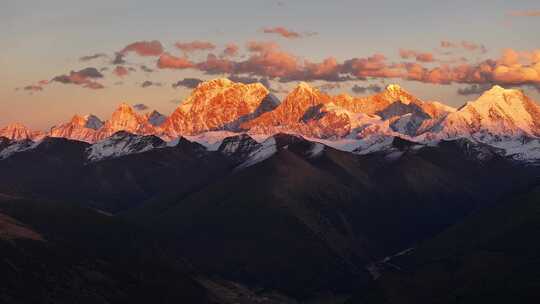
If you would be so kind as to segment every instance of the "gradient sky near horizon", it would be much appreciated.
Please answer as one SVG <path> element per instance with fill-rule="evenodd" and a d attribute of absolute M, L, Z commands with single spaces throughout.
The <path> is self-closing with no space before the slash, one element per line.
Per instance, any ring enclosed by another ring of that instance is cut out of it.
<path fill-rule="evenodd" d="M 521 88 L 535 100 L 540 101 L 540 37 L 537 30 L 540 26 L 540 5 L 537 0 L 507 1 L 422 1 L 353 1 L 346 0 L 324 1 L 309 0 L 193 1 L 163 0 L 153 1 L 103 0 L 83 1 L 53 0 L 47 1 L 3 0 L 0 6 L 0 127 L 14 121 L 21 122 L 34 129 L 45 129 L 70 119 L 72 115 L 92 113 L 106 120 L 120 102 L 143 105 L 169 115 L 192 88 L 171 85 L 185 78 L 208 79 L 231 76 L 269 80 L 270 87 L 281 97 L 303 79 L 333 94 L 343 92 L 356 95 L 372 94 L 378 88 L 390 83 L 399 84 L 415 95 L 426 100 L 436 100 L 458 107 L 468 100 L 475 99 L 482 90 L 494 84 Z M 461 65 L 467 65 L 471 71 L 483 71 L 482 64 L 490 65 L 494 70 L 477 79 L 472 76 L 449 75 L 441 76 L 434 69 L 443 66 L 451 71 Z M 136 46 L 129 50 L 124 48 L 132 43 L 159 40 L 165 53 L 148 55 Z M 215 59 L 236 66 L 233 70 L 220 67 L 209 68 L 209 53 L 216 55 Z M 69 73 L 95 67 L 103 77 Z M 238 47 L 238 53 L 226 55 L 222 51 L 231 43 Z M 123 51 L 125 63 L 113 65 L 115 54 Z M 97 58 L 84 61 L 80 58 L 98 54 Z M 142 64 L 154 71 L 150 72 L 141 69 Z M 175 46 L 176 42 L 183 44 L 184 48 Z M 420 67 L 424 69 L 420 76 L 417 71 Z M 112 72 L 122 66 L 124 71 Z"/>

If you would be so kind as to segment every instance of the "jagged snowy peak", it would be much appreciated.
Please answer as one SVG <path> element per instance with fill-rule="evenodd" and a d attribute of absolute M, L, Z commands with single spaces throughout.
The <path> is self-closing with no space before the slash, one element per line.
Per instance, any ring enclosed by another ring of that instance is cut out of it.
<path fill-rule="evenodd" d="M 250 134 L 276 134 L 280 132 L 294 133 L 309 137 L 336 140 L 354 135 L 371 124 L 364 121 L 375 119 L 380 121 L 391 121 L 390 128 L 382 128 L 383 135 L 394 132 L 409 136 L 416 136 L 418 132 L 456 110 L 436 102 L 423 102 L 410 94 L 397 85 L 389 85 L 383 92 L 367 97 L 354 98 L 345 94 L 338 95 L 333 97 L 323 93 L 305 83 L 301 83 L 294 89 L 276 109 L 242 125 L 243 129 L 248 129 Z"/>
<path fill-rule="evenodd" d="M 167 117 L 167 116 L 164 115 L 154 110 L 155 111 L 150 112 L 145 115 L 149 123 L 155 127 L 160 127 L 166 121 Z"/>
<path fill-rule="evenodd" d="M 166 143 L 158 137 L 152 135 L 146 136 L 132 134 L 124 131 L 120 131 L 111 136 L 92 145 L 86 150 L 88 160 L 92 162 L 138 153 L 145 152 L 157 148 L 165 147 Z"/>
<path fill-rule="evenodd" d="M 0 130 L 0 136 L 3 137 L 7 138 L 11 140 L 19 140 L 32 139 L 35 135 L 32 131 L 22 124 L 18 123 L 12 123 L 1 129 Z"/>
<path fill-rule="evenodd" d="M 506 90 L 499 86 L 494 86 L 491 90 L 487 91 L 475 101 L 468 102 L 456 112 L 451 113 L 443 120 L 438 124 L 433 127 L 430 131 L 435 138 L 451 138 L 467 136 L 475 138 L 483 142 L 492 142 L 503 141 L 509 138 L 524 136 L 531 136 L 535 137 L 540 135 L 540 107 L 518 90 Z"/>
<path fill-rule="evenodd" d="M 266 98 L 269 92 L 262 84 L 258 83 L 248 84 L 236 83 L 224 78 L 205 82 L 198 85 L 188 98 L 182 102 L 172 115 L 166 121 L 162 127 L 165 134 L 172 138 L 180 136 L 190 135 L 194 135 L 208 131 L 223 130 L 236 130 L 243 122 L 252 118 L 257 115 L 259 111 L 265 111 L 272 108 L 271 103 L 276 100 L 272 98 Z"/>
<path fill-rule="evenodd" d="M 99 140 L 104 139 L 120 131 L 125 131 L 133 134 L 142 135 L 151 135 L 159 133 L 148 121 L 144 115 L 137 114 L 132 107 L 125 103 L 122 103 L 115 111 L 112 115 L 110 120 L 108 120 L 104 123 L 103 127 L 98 130 L 96 134 L 96 141 Z"/>
<path fill-rule="evenodd" d="M 274 110 L 267 112 L 252 120 L 241 125 L 242 129 L 246 130 L 250 130 L 250 133 L 259 134 L 274 134 L 285 131 L 295 131 L 299 133 L 305 133 L 301 128 L 303 127 L 301 122 L 305 115 L 316 108 L 331 101 L 331 97 L 306 83 L 301 82 L 292 92 L 288 94 L 281 104 L 278 105 Z"/>
<path fill-rule="evenodd" d="M 70 122 L 51 128 L 48 136 L 54 137 L 70 139 L 92 143 L 96 140 L 97 130 L 103 126 L 103 123 L 96 116 L 92 115 L 81 116 L 79 115 L 75 115 Z"/>
<path fill-rule="evenodd" d="M 338 149 L 363 154 L 390 149 L 392 141 L 396 137 L 427 144 L 437 143 L 441 140 L 466 137 L 476 142 L 489 144 L 506 150 L 506 156 L 515 155 L 516 160 L 537 157 L 536 141 L 532 140 L 526 144 L 520 144 L 520 138 L 537 139 L 540 135 L 540 107 L 518 90 L 508 90 L 495 86 L 474 101 L 469 102 L 458 110 L 436 102 L 425 102 L 415 97 L 397 85 L 390 85 L 380 93 L 366 97 L 352 97 L 345 94 L 330 96 L 302 82 L 286 96 L 282 103 L 261 84 L 249 84 L 235 83 L 227 79 L 217 79 L 201 83 L 169 118 L 155 111 L 141 116 L 127 104 L 121 104 L 109 120 L 104 123 L 93 115 L 83 116 L 76 115 L 70 122 L 53 128 L 47 135 L 93 143 L 107 138 L 119 131 L 124 131 L 138 135 L 155 135 L 174 144 L 179 136 L 200 144 L 210 151 L 217 151 L 224 139 L 244 132 L 259 142 L 280 133 L 296 134 Z M 0 136 L 18 140 L 25 139 L 40 140 L 44 137 L 43 133 L 33 132 L 18 123 L 0 130 Z M 526 151 L 519 151 L 521 146 Z"/>

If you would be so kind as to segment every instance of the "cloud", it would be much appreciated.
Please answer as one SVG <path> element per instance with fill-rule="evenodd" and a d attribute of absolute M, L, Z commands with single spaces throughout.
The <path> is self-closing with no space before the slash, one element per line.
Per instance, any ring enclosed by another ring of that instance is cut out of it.
<path fill-rule="evenodd" d="M 147 88 L 153 86 L 161 87 L 163 85 L 159 82 L 155 82 L 147 80 L 145 81 L 141 84 L 142 89 L 143 88 Z"/>
<path fill-rule="evenodd" d="M 151 73 L 155 71 L 154 70 L 150 68 L 145 65 L 140 65 L 140 69 L 143 71 L 147 73 Z"/>
<path fill-rule="evenodd" d="M 239 46 L 233 43 L 228 43 L 230 44 L 227 44 L 223 52 L 223 56 L 226 57 L 233 57 L 237 55 L 239 51 Z"/>
<path fill-rule="evenodd" d="M 214 44 L 206 41 L 199 41 L 198 40 L 194 41 L 185 43 L 178 42 L 175 44 L 176 48 L 177 48 L 185 53 L 189 53 L 197 51 L 209 51 L 215 49 L 216 47 Z"/>
<path fill-rule="evenodd" d="M 123 77 L 129 74 L 129 70 L 123 66 L 119 66 L 121 65 L 117 66 L 116 66 L 112 73 L 119 77 Z"/>
<path fill-rule="evenodd" d="M 414 58 L 417 60 L 415 61 L 424 62 L 431 62 L 435 61 L 434 55 L 428 52 L 418 52 L 413 50 L 405 49 L 400 49 L 399 51 L 400 57 L 403 59 L 407 59 Z"/>
<path fill-rule="evenodd" d="M 141 103 L 138 104 L 134 104 L 133 107 L 135 110 L 140 111 L 144 111 L 150 108 L 146 105 Z"/>
<path fill-rule="evenodd" d="M 157 64 L 157 67 L 161 69 L 185 69 L 194 67 L 194 65 L 188 58 L 184 57 L 176 57 L 166 52 L 159 57 Z"/>
<path fill-rule="evenodd" d="M 317 62 L 302 58 L 284 50 L 275 42 L 249 41 L 245 47 L 247 55 L 237 58 L 232 58 L 238 51 L 238 45 L 231 44 L 224 48 L 232 50 L 218 55 L 209 52 L 204 60 L 192 61 L 186 55 L 177 57 L 167 52 L 162 52 L 155 66 L 160 69 L 191 69 L 200 71 L 210 75 L 228 75 L 232 79 L 263 82 L 273 80 L 284 83 L 294 81 L 325 81 L 334 83 L 352 80 L 383 79 L 392 78 L 436 84 L 450 84 L 454 83 L 470 85 L 477 84 L 513 86 L 540 86 L 540 50 L 525 51 L 510 49 L 505 50 L 497 59 L 485 59 L 473 65 L 464 60 L 437 60 L 432 53 L 400 48 L 399 53 L 403 59 L 414 59 L 414 61 L 394 62 L 387 59 L 384 54 L 378 53 L 365 57 L 358 57 L 340 61 L 331 56 Z M 93 67 L 65 75 L 56 76 L 53 81 L 64 83 L 71 83 L 91 88 L 99 88 L 101 84 L 93 83 L 101 74 Z M 460 42 L 442 41 L 440 46 L 444 49 L 461 49 L 465 51 L 483 51 L 483 45 L 464 41 Z M 183 44 L 182 48 L 188 52 L 203 49 L 209 50 L 215 48 L 214 44 L 197 41 Z M 185 79 L 173 84 L 173 87 L 193 87 L 199 82 Z M 362 92 L 362 87 L 357 85 L 356 92 Z M 120 71 L 124 66 L 120 65 L 114 71 Z M 138 50 L 140 45 L 129 49 Z M 143 71 L 151 71 L 140 66 Z M 375 90 L 375 86 L 365 90 Z M 118 57 L 123 60 L 123 53 Z"/>
<path fill-rule="evenodd" d="M 318 89 L 325 92 L 341 88 L 341 84 L 339 83 L 327 83 L 317 86 Z"/>
<path fill-rule="evenodd" d="M 103 85 L 97 82 L 87 82 L 87 83 L 83 85 L 83 87 L 91 89 L 103 89 L 104 87 Z"/>
<path fill-rule="evenodd" d="M 220 58 L 213 54 L 208 54 L 206 60 L 202 62 L 200 62 L 195 66 L 200 70 L 210 74 L 234 73 L 236 68 L 237 68 L 237 64 L 231 60 Z"/>
<path fill-rule="evenodd" d="M 485 46 L 471 42 L 466 41 L 462 41 L 461 46 L 465 49 L 470 51 L 474 51 L 479 50 L 483 53 L 485 53 L 487 52 L 487 48 L 486 50 Z"/>
<path fill-rule="evenodd" d="M 256 42 L 252 41 L 247 43 L 247 48 L 251 55 L 246 61 L 239 63 L 237 73 L 252 73 L 260 76 L 275 77 L 281 77 L 286 78 L 296 74 L 299 70 L 299 63 L 298 58 L 293 55 L 281 50 L 277 44 L 272 42 Z"/>
<path fill-rule="evenodd" d="M 483 54 L 487 53 L 487 49 L 484 45 L 469 41 L 453 42 L 444 40 L 440 42 L 440 47 L 447 49 L 455 49 L 460 48 L 469 51 L 479 51 Z"/>
<path fill-rule="evenodd" d="M 70 71 L 69 75 L 65 74 L 54 77 L 51 81 L 57 82 L 65 84 L 72 84 L 79 85 L 86 88 L 95 89 L 101 89 L 105 87 L 93 79 L 98 79 L 103 78 L 103 74 L 100 73 L 97 69 L 92 67 L 89 67 L 78 71 Z"/>
<path fill-rule="evenodd" d="M 260 78 L 247 76 L 235 75 L 229 75 L 228 79 L 235 82 L 239 82 L 245 84 L 261 83 L 264 86 L 269 90 L 271 90 L 271 86 L 270 81 L 266 78 Z"/>
<path fill-rule="evenodd" d="M 203 82 L 203 80 L 196 78 L 185 78 L 181 80 L 180 80 L 175 83 L 172 84 L 172 87 L 176 89 L 176 88 L 181 87 L 191 88 L 192 89 L 196 87 L 202 82 Z"/>
<path fill-rule="evenodd" d="M 267 42 L 253 41 L 249 41 L 246 45 L 247 50 L 250 52 L 254 52 L 258 53 L 269 52 L 274 50 L 278 50 L 280 48 L 278 44 L 274 42 Z"/>
<path fill-rule="evenodd" d="M 132 43 L 128 45 L 118 53 L 124 55 L 130 52 L 134 52 L 140 56 L 158 56 L 162 54 L 164 50 L 162 44 L 156 40 L 150 41 L 139 41 Z"/>
<path fill-rule="evenodd" d="M 479 95 L 488 90 L 492 87 L 491 86 L 490 84 L 474 84 L 463 88 L 459 88 L 457 92 L 460 95 L 466 96 L 471 95 Z"/>
<path fill-rule="evenodd" d="M 447 41 L 444 41 L 444 40 L 440 42 L 440 46 L 443 48 L 456 48 L 457 46 L 458 45 L 453 42 Z"/>
<path fill-rule="evenodd" d="M 112 61 L 112 64 L 115 65 L 125 64 L 126 62 L 124 58 L 125 58 L 125 55 L 122 53 L 119 52 L 115 53 L 115 56 Z"/>
<path fill-rule="evenodd" d="M 276 34 L 288 39 L 293 39 L 300 38 L 303 36 L 299 33 L 285 28 L 285 27 L 280 26 L 276 26 L 278 27 L 271 27 L 263 28 L 263 32 L 269 34 Z"/>
<path fill-rule="evenodd" d="M 362 58 L 354 58 L 347 60 L 343 63 L 343 72 L 350 74 L 360 79 L 367 79 L 368 77 L 379 78 L 397 78 L 403 76 L 403 65 L 387 63 L 387 58 L 383 54 L 377 53 L 371 56 Z"/>
<path fill-rule="evenodd" d="M 103 53 L 96 53 L 96 54 L 85 56 L 80 57 L 79 60 L 80 61 L 85 62 L 100 58 L 105 58 L 109 57 L 105 54 Z"/>
<path fill-rule="evenodd" d="M 365 86 L 360 86 L 357 84 L 355 84 L 351 89 L 353 93 L 360 94 L 370 93 L 370 92 L 374 93 L 378 93 L 382 91 L 382 87 L 376 84 L 372 84 Z"/>
<path fill-rule="evenodd" d="M 540 17 L 540 10 L 522 10 L 520 11 L 512 11 L 507 13 L 508 16 L 515 17 Z"/>
<path fill-rule="evenodd" d="M 38 92 L 43 90 L 45 86 L 49 84 L 49 81 L 47 80 L 40 80 L 42 81 L 38 81 L 37 84 L 33 84 L 29 85 L 23 87 L 22 90 L 31 92 Z M 15 89 L 17 90 L 21 89 L 19 88 Z"/>
<path fill-rule="evenodd" d="M 38 85 L 28 85 L 23 88 L 23 90 L 28 91 L 35 92 L 42 91 L 43 89 L 43 87 Z"/>

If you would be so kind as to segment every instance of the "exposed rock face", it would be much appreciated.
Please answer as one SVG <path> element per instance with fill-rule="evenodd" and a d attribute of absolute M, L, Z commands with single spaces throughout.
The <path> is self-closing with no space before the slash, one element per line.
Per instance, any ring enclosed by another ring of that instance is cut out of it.
<path fill-rule="evenodd" d="M 52 128 L 48 136 L 57 137 L 70 139 L 82 141 L 90 143 L 94 142 L 96 138 L 96 134 L 98 129 L 102 128 L 103 123 L 100 119 L 93 115 L 89 115 L 85 116 L 75 115 L 70 122 Z"/>
<path fill-rule="evenodd" d="M 193 135 L 207 131 L 220 130 L 236 130 L 242 122 L 247 121 L 257 116 L 266 111 L 272 110 L 277 104 L 277 100 L 270 95 L 268 90 L 260 83 L 249 84 L 235 83 L 227 79 L 217 79 L 212 81 L 201 83 L 197 87 L 192 93 L 176 110 L 165 122 L 162 127 L 166 135 L 173 137 L 177 137 L 180 135 Z"/>
<path fill-rule="evenodd" d="M 331 101 L 331 97 L 310 86 L 306 83 L 301 82 L 283 101 L 283 102 L 272 111 L 267 112 L 252 120 L 241 125 L 243 129 L 249 130 L 253 133 L 264 134 L 273 134 L 282 131 L 296 131 L 301 134 L 305 133 L 309 133 L 308 129 L 303 121 L 306 115 L 316 114 L 317 108 Z"/>
<path fill-rule="evenodd" d="M 135 112 L 132 107 L 125 103 L 122 103 L 112 115 L 111 119 L 105 122 L 102 128 L 97 131 L 95 138 L 96 141 L 109 137 L 119 131 L 125 131 L 133 134 L 142 135 L 152 135 L 157 133 L 157 132 L 153 125 L 149 123 L 148 119 L 144 115 L 140 115 Z"/>
<path fill-rule="evenodd" d="M 25 126 L 19 123 L 12 123 L 1 129 L 0 130 L 0 137 L 4 137 L 9 139 L 12 140 L 17 140 L 33 139 L 36 134 L 31 131 Z"/>
<path fill-rule="evenodd" d="M 424 102 L 416 98 L 396 85 L 389 85 L 385 91 L 370 97 L 356 98 L 343 94 L 333 97 L 323 93 L 305 83 L 301 83 L 285 99 L 282 104 L 273 111 L 263 114 L 258 118 L 241 125 L 245 129 L 249 129 L 252 134 L 272 134 L 280 132 L 291 132 L 319 138 L 338 138 L 346 136 L 356 131 L 361 131 L 378 120 L 383 121 L 389 120 L 391 129 L 397 132 L 403 132 L 407 136 L 415 136 L 419 130 L 424 126 L 424 122 L 441 119 L 454 110 L 439 103 Z M 394 125 L 399 118 L 404 118 Z M 379 121 L 376 125 L 382 125 Z"/>

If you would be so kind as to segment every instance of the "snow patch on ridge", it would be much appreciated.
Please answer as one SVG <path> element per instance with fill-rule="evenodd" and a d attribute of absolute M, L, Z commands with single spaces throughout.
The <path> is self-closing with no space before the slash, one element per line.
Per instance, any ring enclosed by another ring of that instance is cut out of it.
<path fill-rule="evenodd" d="M 124 132 L 119 132 L 108 138 L 94 144 L 87 149 L 87 159 L 92 162 L 117 157 L 138 153 L 142 153 L 156 148 L 165 147 L 166 145 L 164 141 L 154 136 L 140 136 Z"/>
<path fill-rule="evenodd" d="M 18 141 L 14 142 L 5 148 L 0 151 L 0 160 L 1 160 L 5 159 L 17 153 L 30 150 L 35 148 L 42 142 L 35 142 L 28 140 L 21 140 L 23 141 Z"/>
<path fill-rule="evenodd" d="M 313 143 L 313 146 L 308 152 L 309 157 L 314 158 L 322 154 L 326 146 L 320 143 Z"/>
<path fill-rule="evenodd" d="M 228 131 L 211 131 L 205 132 L 197 135 L 189 136 L 187 135 L 183 137 L 190 141 L 198 143 L 202 145 L 209 151 L 217 151 L 219 147 L 225 138 L 237 135 L 239 135 L 239 133 Z M 174 146 L 173 141 L 168 145 L 172 145 Z M 175 142 L 178 143 L 178 140 Z"/>
<path fill-rule="evenodd" d="M 241 170 L 247 168 L 263 161 L 269 158 L 277 152 L 277 147 L 275 139 L 271 137 L 262 142 L 262 147 L 251 153 L 245 162 L 239 165 L 235 170 Z"/>

